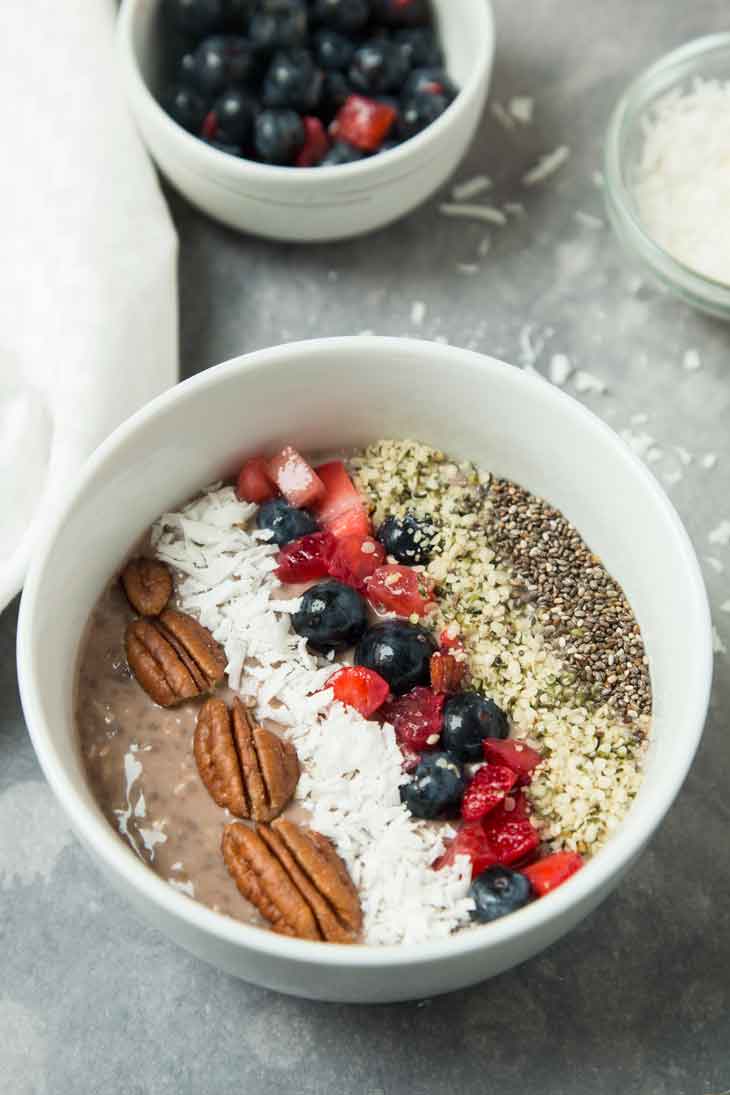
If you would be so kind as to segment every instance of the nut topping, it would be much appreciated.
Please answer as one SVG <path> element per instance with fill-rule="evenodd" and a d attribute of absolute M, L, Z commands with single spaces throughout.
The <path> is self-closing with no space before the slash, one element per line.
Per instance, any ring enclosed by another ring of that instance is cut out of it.
<path fill-rule="evenodd" d="M 131 622 L 126 630 L 125 643 L 128 665 L 138 682 L 157 704 L 167 707 L 209 691 L 222 680 L 225 672 L 226 660 L 223 650 L 207 629 L 190 616 L 167 608 L 158 618 L 140 619 Z"/>
<path fill-rule="evenodd" d="M 258 825 L 253 829 L 237 821 L 225 827 L 222 840 L 222 852 L 228 869 L 242 895 L 255 906 L 277 933 L 306 939 L 342 943 L 355 942 L 362 926 L 362 915 L 357 893 L 345 866 L 329 840 L 322 835 L 281 818 L 270 825 Z"/>
<path fill-rule="evenodd" d="M 142 616 L 158 616 L 165 608 L 172 594 L 173 586 L 172 577 L 166 565 L 158 560 L 141 557 L 128 562 L 121 575 L 121 582 L 129 602 L 137 613 Z"/>
<path fill-rule="evenodd" d="M 431 684 L 434 691 L 438 693 L 453 693 L 458 691 L 466 672 L 466 662 L 457 660 L 455 656 L 447 653 L 435 652 L 430 658 L 430 670 Z"/>
<path fill-rule="evenodd" d="M 299 778 L 299 765 L 296 751 L 291 743 L 255 723 L 249 710 L 236 698 L 231 713 L 222 699 L 210 698 L 202 707 L 198 716 L 194 739 L 194 753 L 200 776 L 216 804 L 227 809 L 236 816 L 264 822 L 271 820 L 280 814 L 292 798 Z"/>

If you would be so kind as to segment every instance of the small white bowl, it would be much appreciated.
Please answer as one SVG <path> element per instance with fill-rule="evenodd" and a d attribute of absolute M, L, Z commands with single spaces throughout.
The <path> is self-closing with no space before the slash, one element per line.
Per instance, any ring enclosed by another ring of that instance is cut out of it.
<path fill-rule="evenodd" d="M 195 205 L 230 227 L 273 239 L 300 242 L 348 238 L 377 229 L 401 217 L 429 197 L 454 172 L 474 134 L 484 107 L 491 75 L 495 41 L 493 16 L 490 0 L 434 0 L 448 71 L 461 90 L 443 116 L 420 134 L 392 150 L 350 165 L 307 169 L 271 166 L 237 158 L 212 148 L 177 125 L 160 106 L 155 96 L 160 88 L 160 0 L 123 0 L 118 23 L 118 43 L 122 74 L 130 105 L 147 147 L 163 173 Z"/>
<path fill-rule="evenodd" d="M 46 518 L 23 594 L 18 631 L 18 664 L 24 712 L 42 768 L 78 835 L 113 884 L 143 916 L 184 947 L 227 972 L 283 992 L 330 1001 L 381 1002 L 435 995 L 486 979 L 526 959 L 559 938 L 605 898 L 643 848 L 673 802 L 690 766 L 704 725 L 712 671 L 711 625 L 704 586 L 694 551 L 674 509 L 648 470 L 606 425 L 559 389 L 491 358 L 426 341 L 351 337 L 290 344 L 244 356 L 209 370 L 163 394 L 116 430 L 87 462 L 67 498 Z M 235 470 L 243 456 L 290 441 L 304 451 L 334 451 L 381 437 L 415 437 L 515 480 L 560 507 L 625 588 L 642 628 L 651 665 L 655 718 L 644 783 L 627 819 L 586 867 L 554 893 L 501 920 L 428 945 L 342 946 L 290 939 L 234 921 L 180 894 L 145 866 L 109 826 L 86 784 L 73 717 L 74 678 L 81 640 L 92 606 L 131 546 L 161 512 L 183 502 L 208 483 Z"/>

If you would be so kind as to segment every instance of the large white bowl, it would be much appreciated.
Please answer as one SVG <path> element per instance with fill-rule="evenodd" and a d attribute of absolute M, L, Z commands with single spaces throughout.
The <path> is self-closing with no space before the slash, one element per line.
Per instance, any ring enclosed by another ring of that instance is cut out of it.
<path fill-rule="evenodd" d="M 456 168 L 476 130 L 488 90 L 494 54 L 494 24 L 490 0 L 434 0 L 449 72 L 461 90 L 447 111 L 421 134 L 388 152 L 350 165 L 309 169 L 270 166 L 240 159 L 216 150 L 185 131 L 166 114 L 155 97 L 161 86 L 160 0 L 123 0 L 118 25 L 119 58 L 129 103 L 148 149 L 165 175 L 196 206 L 231 227 L 270 238 L 291 241 L 322 241 L 351 237 L 382 227 L 413 209 L 440 187 Z"/>
<path fill-rule="evenodd" d="M 712 668 L 711 630 L 706 595 L 696 557 L 676 513 L 650 473 L 607 426 L 572 399 L 545 382 L 486 356 L 423 341 L 351 337 L 291 344 L 241 357 L 197 376 L 156 399 L 115 431 L 87 462 L 67 500 L 48 517 L 24 591 L 19 621 L 18 660 L 24 712 L 42 768 L 78 835 L 113 884 L 143 916 L 190 951 L 234 975 L 288 993 L 332 1001 L 383 1002 L 442 993 L 488 978 L 530 957 L 568 931 L 609 893 L 642 849 L 676 797 L 698 745 L 706 713 Z M 379 438 L 411 436 L 473 460 L 549 498 L 573 521 L 623 586 L 637 614 L 649 653 L 655 700 L 654 732 L 643 787 L 628 817 L 605 848 L 581 872 L 553 894 L 496 923 L 424 946 L 350 947 L 293 940 L 235 922 L 181 895 L 144 866 L 108 825 L 85 783 L 72 714 L 74 676 L 81 638 L 94 602 L 130 547 L 158 514 L 236 468 L 242 456 L 289 441 L 302 450 L 335 450 Z"/>

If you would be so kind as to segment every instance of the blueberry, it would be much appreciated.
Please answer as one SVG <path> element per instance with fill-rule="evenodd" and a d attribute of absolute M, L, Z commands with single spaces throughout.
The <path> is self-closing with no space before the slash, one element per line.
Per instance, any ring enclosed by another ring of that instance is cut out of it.
<path fill-rule="evenodd" d="M 408 77 L 403 88 L 403 99 L 427 93 L 444 96 L 450 102 L 456 97 L 458 90 L 446 71 L 439 67 L 425 67 L 414 69 Z"/>
<path fill-rule="evenodd" d="M 336 142 L 330 149 L 324 158 L 320 162 L 318 166 L 338 166 L 359 161 L 364 158 L 364 153 L 345 142 Z"/>
<path fill-rule="evenodd" d="M 292 625 L 297 634 L 306 638 L 313 649 L 325 653 L 346 648 L 353 645 L 361 638 L 367 627 L 366 605 L 364 599 L 355 589 L 336 580 L 326 580 L 311 587 L 303 595 L 300 608 L 292 617 Z"/>
<path fill-rule="evenodd" d="M 474 879 L 468 893 L 475 903 L 475 909 L 470 912 L 471 919 L 484 923 L 493 921 L 517 910 L 529 902 L 531 895 L 531 886 L 527 877 L 519 872 L 500 866 L 493 866 L 488 868 Z"/>
<path fill-rule="evenodd" d="M 425 628 L 404 621 L 388 620 L 369 629 L 358 644 L 355 653 L 355 664 L 375 670 L 387 681 L 394 694 L 402 694 L 421 684 L 428 684 L 430 679 L 430 656 L 438 649 L 432 635 Z"/>
<path fill-rule="evenodd" d="M 231 86 L 252 81 L 258 73 L 258 60 L 249 40 L 241 35 L 216 35 L 204 39 L 192 54 L 188 54 L 182 59 L 180 69 L 181 78 L 190 83 L 202 94 L 206 96 L 218 95 Z"/>
<path fill-rule="evenodd" d="M 215 142 L 231 145 L 244 145 L 248 142 L 252 129 L 254 116 L 256 111 L 256 101 L 244 91 L 232 89 L 226 92 L 214 103 L 213 110 L 217 124 L 217 130 L 214 138 Z"/>
<path fill-rule="evenodd" d="M 368 22 L 371 12 L 371 0 L 314 0 L 313 15 L 316 21 L 326 26 L 343 33 L 351 33 L 362 29 Z"/>
<path fill-rule="evenodd" d="M 185 33 L 198 37 L 212 32 L 220 26 L 223 18 L 223 0 L 164 0 L 164 14 L 173 26 Z"/>
<path fill-rule="evenodd" d="M 232 32 L 243 32 L 247 27 L 249 21 L 255 12 L 257 5 L 257 0 L 221 0 L 223 11 L 223 25 Z"/>
<path fill-rule="evenodd" d="M 373 0 L 373 9 L 374 18 L 392 27 L 404 27 L 427 26 L 431 24 L 431 14 L 429 0 Z"/>
<path fill-rule="evenodd" d="M 204 142 L 217 150 L 233 156 L 241 157 L 244 155 L 242 147 L 234 144 L 228 143 L 219 139 L 218 137 L 210 138 L 203 137 Z"/>
<path fill-rule="evenodd" d="M 425 28 L 398 30 L 394 36 L 393 40 L 407 61 L 409 67 L 440 67 L 443 63 L 443 54 L 435 33 L 431 29 Z"/>
<path fill-rule="evenodd" d="M 384 521 L 377 533 L 377 537 L 383 545 L 388 555 L 393 557 L 400 563 L 408 565 L 420 565 L 428 563 L 431 557 L 434 528 L 427 520 L 419 519 L 409 512 L 402 518 L 391 516 Z"/>
<path fill-rule="evenodd" d="M 367 95 L 376 95 L 390 91 L 398 91 L 403 85 L 409 71 L 409 65 L 398 48 L 392 41 L 375 39 L 367 42 L 357 49 L 352 60 L 348 73 L 351 84 L 359 91 Z"/>
<path fill-rule="evenodd" d="M 422 93 L 404 99 L 399 114 L 398 131 L 401 138 L 407 140 L 415 136 L 437 120 L 446 110 L 450 104 L 450 100 L 442 94 Z"/>
<path fill-rule="evenodd" d="M 207 110 L 206 103 L 202 96 L 192 89 L 184 87 L 176 87 L 165 100 L 165 106 L 172 119 L 191 133 L 199 135 Z"/>
<path fill-rule="evenodd" d="M 351 88 L 346 78 L 342 73 L 334 71 L 325 72 L 320 105 L 320 113 L 324 120 L 329 121 L 338 112 L 352 92 Z"/>
<path fill-rule="evenodd" d="M 288 51 L 280 51 L 274 55 L 263 85 L 263 102 L 265 106 L 275 108 L 290 108 L 303 113 L 310 113 L 319 101 L 323 83 L 323 75 L 320 69 L 315 67 L 311 54 L 306 49 L 295 49 Z"/>
<path fill-rule="evenodd" d="M 303 536 L 318 531 L 317 523 L 311 514 L 305 509 L 297 509 L 282 499 L 276 499 L 265 503 L 259 508 L 256 518 L 257 527 L 263 530 L 267 529 L 273 532 L 272 542 L 280 546 L 284 545 Z"/>
<path fill-rule="evenodd" d="M 288 4 L 278 7 L 264 5 L 251 20 L 249 28 L 249 35 L 255 47 L 261 51 L 293 48 L 306 45 L 308 30 L 308 15 L 306 5 L 302 0 L 291 0 Z"/>
<path fill-rule="evenodd" d="M 314 37 L 314 46 L 317 63 L 325 70 L 343 70 L 347 68 L 353 56 L 355 46 L 351 39 L 332 30 L 322 28 Z"/>
<path fill-rule="evenodd" d="M 432 753 L 424 755 L 416 768 L 411 781 L 402 789 L 402 798 L 411 813 L 417 818 L 432 819 L 456 815 L 466 786 L 466 781 L 462 766 L 444 753 Z"/>
<path fill-rule="evenodd" d="M 449 698 L 444 707 L 442 738 L 442 746 L 450 754 L 464 761 L 475 761 L 483 759 L 482 741 L 486 738 L 507 738 L 509 731 L 507 717 L 493 700 L 475 691 L 464 691 Z"/>
<path fill-rule="evenodd" d="M 254 146 L 257 153 L 264 162 L 279 165 L 291 165 L 305 141 L 305 130 L 299 114 L 292 110 L 284 109 L 280 110 L 268 109 L 260 112 L 254 122 Z"/>

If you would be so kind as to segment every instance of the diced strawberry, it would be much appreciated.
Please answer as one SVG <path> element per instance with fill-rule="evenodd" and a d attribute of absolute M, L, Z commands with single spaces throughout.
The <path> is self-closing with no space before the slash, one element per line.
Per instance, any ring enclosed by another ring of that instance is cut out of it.
<path fill-rule="evenodd" d="M 519 818 L 512 820 L 505 820 L 501 817 L 493 819 L 491 815 L 483 823 L 487 838 L 499 862 L 503 865 L 509 865 L 525 859 L 540 845 L 540 839 L 537 831 L 528 818 Z"/>
<path fill-rule="evenodd" d="M 342 461 L 333 461 L 316 468 L 316 473 L 325 488 L 324 495 L 312 508 L 317 520 L 337 538 L 348 536 L 359 536 L 362 540 L 372 532 L 370 522 L 364 502 L 352 481 Z"/>
<path fill-rule="evenodd" d="M 268 473 L 286 499 L 291 505 L 299 508 L 312 507 L 324 496 L 325 486 L 308 462 L 291 446 L 286 446 L 268 462 Z"/>
<path fill-rule="evenodd" d="M 525 743 L 515 739 L 506 739 L 486 738 L 483 742 L 484 757 L 489 763 L 503 764 L 510 768 L 517 773 L 519 785 L 525 785 L 530 782 L 534 770 L 543 759 L 540 753 Z"/>
<path fill-rule="evenodd" d="M 430 658 L 430 670 L 431 684 L 434 691 L 450 694 L 458 691 L 466 673 L 467 665 L 466 661 L 459 660 L 452 654 L 437 651 Z"/>
<path fill-rule="evenodd" d="M 328 576 L 330 572 L 330 563 L 337 543 L 331 533 L 325 531 L 311 534 L 285 545 L 277 554 L 277 568 L 275 572 L 280 581 L 287 583 L 304 582 Z"/>
<path fill-rule="evenodd" d="M 365 152 L 376 152 L 385 140 L 397 117 L 397 111 L 387 104 L 359 95 L 349 95 L 330 126 L 330 136 L 339 141 L 344 141 Z"/>
<path fill-rule="evenodd" d="M 444 695 L 435 693 L 428 688 L 417 686 L 409 692 L 384 704 L 379 714 L 380 719 L 393 725 L 397 740 L 402 749 L 417 752 L 436 748 L 440 737 L 443 721 Z"/>
<path fill-rule="evenodd" d="M 478 820 L 484 817 L 503 801 L 517 780 L 516 774 L 507 767 L 499 765 L 486 765 L 478 770 L 467 787 L 462 800 L 462 816 L 467 820 Z"/>
<path fill-rule="evenodd" d="M 526 819 L 530 816 L 531 808 L 524 791 L 518 788 L 506 796 L 504 800 L 489 814 L 489 823 L 495 825 L 502 824 L 510 821 Z"/>
<path fill-rule="evenodd" d="M 393 612 L 402 617 L 408 617 L 413 614 L 424 616 L 432 605 L 431 589 L 424 575 L 407 566 L 393 564 L 380 567 L 365 582 L 365 590 L 367 598 L 373 606 L 384 611 Z"/>
<path fill-rule="evenodd" d="M 385 561 L 385 548 L 376 540 L 370 536 L 363 538 L 357 535 L 341 537 L 336 541 L 334 551 L 330 564 L 329 575 L 360 591 L 364 590 L 364 581 Z"/>
<path fill-rule="evenodd" d="M 353 667 L 348 666 L 337 671 L 327 682 L 327 686 L 333 689 L 335 699 L 359 711 L 364 717 L 368 718 L 383 705 L 389 694 L 389 685 L 376 671 L 361 666 Z"/>
<path fill-rule="evenodd" d="M 303 116 L 302 121 L 305 133 L 304 143 L 295 161 L 296 167 L 310 167 L 318 165 L 329 149 L 330 145 L 323 125 L 319 118 L 311 116 Z"/>
<path fill-rule="evenodd" d="M 262 503 L 276 496 L 278 492 L 275 484 L 269 474 L 267 460 L 261 456 L 255 456 L 246 461 L 240 470 L 237 481 L 236 492 L 239 499 L 258 504 Z"/>
<path fill-rule="evenodd" d="M 471 860 L 472 870 L 472 878 L 476 877 L 489 867 L 494 865 L 498 862 L 495 854 L 489 843 L 481 822 L 464 822 L 442 856 L 434 862 L 433 867 L 437 870 L 453 864 L 458 855 L 465 855 Z"/>
<path fill-rule="evenodd" d="M 217 135 L 219 123 L 217 114 L 214 110 L 210 110 L 205 116 L 201 130 L 201 136 L 209 140 L 214 139 Z"/>
<path fill-rule="evenodd" d="M 580 869 L 583 865 L 583 861 L 580 855 L 574 852 L 559 852 L 539 860 L 527 867 L 523 868 L 522 872 L 529 880 L 535 894 L 540 897 L 544 896 L 559 886 Z"/>
<path fill-rule="evenodd" d="M 415 771 L 422 759 L 422 754 L 401 744 L 401 751 L 403 759 L 402 766 L 404 772 L 411 773 Z"/>

